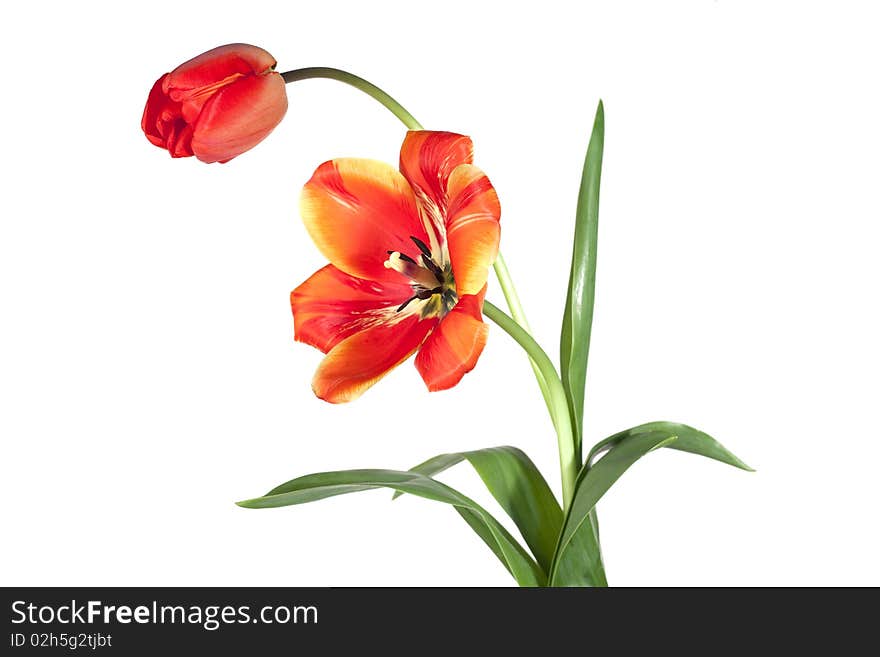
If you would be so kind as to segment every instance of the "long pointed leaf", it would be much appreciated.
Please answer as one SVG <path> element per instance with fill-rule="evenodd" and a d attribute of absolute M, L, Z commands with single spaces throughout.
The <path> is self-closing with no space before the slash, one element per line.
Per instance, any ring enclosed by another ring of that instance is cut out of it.
<path fill-rule="evenodd" d="M 565 549 L 550 571 L 553 578 L 548 586 L 561 587 L 607 587 L 608 583 L 605 572 L 598 532 L 597 516 L 594 510 L 588 513 L 582 525 L 573 532 Z"/>
<path fill-rule="evenodd" d="M 595 571 L 595 555 L 581 551 L 584 545 L 589 545 L 596 532 L 591 515 L 596 503 L 621 475 L 636 461 L 648 452 L 676 439 L 662 432 L 649 432 L 630 437 L 616 445 L 590 469 L 584 468 L 579 479 L 574 497 L 564 524 L 550 578 L 550 586 L 602 586 L 605 572 L 599 573 Z"/>
<path fill-rule="evenodd" d="M 348 470 L 307 475 L 284 483 L 261 497 L 238 502 L 239 506 L 250 508 L 271 508 L 305 503 L 334 496 L 377 488 L 388 488 L 452 505 L 498 557 L 521 586 L 543 586 L 546 582 L 546 575 L 528 553 L 495 518 L 476 503 L 454 489 L 427 476 L 418 473 L 389 470 Z"/>
<path fill-rule="evenodd" d="M 585 386 L 593 313 L 596 270 L 596 255 L 600 182 L 604 145 L 604 107 L 600 100 L 596 113 L 592 132 L 585 160 L 578 199 L 570 276 L 562 327 L 560 344 L 561 376 L 568 400 L 575 433 L 576 454 L 580 457 L 581 451 Z"/>
<path fill-rule="evenodd" d="M 538 469 L 525 453 L 514 447 L 502 446 L 479 450 L 439 455 L 411 469 L 424 475 L 433 476 L 465 460 L 472 465 L 485 484 L 488 490 L 517 526 L 530 549 L 545 572 L 549 572 L 563 519 L 562 510 L 546 481 Z"/>
<path fill-rule="evenodd" d="M 575 495 L 564 524 L 549 580 L 551 586 L 592 586 L 598 578 L 594 566 L 595 559 L 589 551 L 584 552 L 581 547 L 585 540 L 597 535 L 594 511 L 595 505 L 619 477 L 637 460 L 654 449 L 665 447 L 698 454 L 750 471 L 749 467 L 712 437 L 689 426 L 670 422 L 651 422 L 620 432 L 600 442 L 593 448 L 579 476 Z"/>
<path fill-rule="evenodd" d="M 591 451 L 587 460 L 588 464 L 595 460 L 597 456 L 629 436 L 652 431 L 660 431 L 677 436 L 677 440 L 668 446 L 672 449 L 688 452 L 707 457 L 747 471 L 754 470 L 728 450 L 716 440 L 707 434 L 687 425 L 663 421 L 658 421 L 637 426 L 614 435 L 598 443 Z"/>

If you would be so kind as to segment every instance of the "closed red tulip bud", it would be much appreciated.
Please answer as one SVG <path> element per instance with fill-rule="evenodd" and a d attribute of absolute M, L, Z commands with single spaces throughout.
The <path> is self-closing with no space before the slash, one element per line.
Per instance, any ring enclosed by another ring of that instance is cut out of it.
<path fill-rule="evenodd" d="M 142 129 L 151 143 L 168 150 L 172 157 L 185 157 L 194 155 L 203 162 L 226 162 L 257 145 L 278 125 L 288 108 L 284 79 L 274 69 L 276 60 L 263 49 L 248 44 L 229 44 L 208 51 L 186 62 L 157 80 L 149 95 L 142 118 Z"/>

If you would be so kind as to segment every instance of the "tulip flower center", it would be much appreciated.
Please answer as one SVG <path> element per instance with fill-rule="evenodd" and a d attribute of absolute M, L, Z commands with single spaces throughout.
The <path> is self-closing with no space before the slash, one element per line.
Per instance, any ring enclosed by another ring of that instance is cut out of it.
<path fill-rule="evenodd" d="M 418 259 L 397 251 L 388 251 L 389 258 L 383 263 L 386 268 L 394 269 L 408 278 L 414 294 L 403 302 L 396 310 L 400 312 L 409 307 L 411 311 L 419 312 L 422 318 L 435 317 L 442 317 L 454 307 L 458 300 L 451 265 L 441 254 L 434 255 L 430 248 L 419 238 L 412 236 L 410 238 L 419 250 Z"/>

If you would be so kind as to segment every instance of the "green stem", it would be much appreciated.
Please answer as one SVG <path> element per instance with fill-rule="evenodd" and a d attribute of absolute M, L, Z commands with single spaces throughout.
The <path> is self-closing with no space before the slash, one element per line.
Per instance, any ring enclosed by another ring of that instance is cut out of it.
<path fill-rule="evenodd" d="M 573 435 L 566 394 L 560 378 L 553 363 L 541 347 L 523 327 L 500 309 L 486 300 L 483 307 L 483 313 L 511 336 L 527 353 L 542 377 L 547 387 L 549 400 L 548 405 L 557 432 L 564 505 L 566 510 L 571 502 L 578 471 L 578 464 L 574 447 Z"/>
<path fill-rule="evenodd" d="M 392 97 L 380 88 L 366 80 L 343 70 L 326 67 L 308 67 L 285 72 L 281 74 L 286 84 L 302 80 L 320 78 L 336 80 L 352 86 L 367 94 L 379 102 L 388 109 L 410 130 L 423 130 L 421 124 L 399 103 Z"/>
<path fill-rule="evenodd" d="M 499 252 L 494 264 L 495 275 L 498 280 L 510 313 L 519 325 L 531 335 L 532 331 L 516 290 L 503 256 Z M 529 362 L 532 366 L 532 370 L 535 374 L 542 396 L 553 421 L 553 429 L 560 430 L 556 423 L 556 417 L 553 413 L 553 400 L 550 394 L 550 389 L 536 362 L 529 355 Z"/>

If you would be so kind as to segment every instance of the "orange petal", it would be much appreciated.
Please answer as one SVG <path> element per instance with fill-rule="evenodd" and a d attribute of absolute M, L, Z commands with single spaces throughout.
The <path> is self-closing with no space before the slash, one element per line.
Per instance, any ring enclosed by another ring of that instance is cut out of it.
<path fill-rule="evenodd" d="M 482 320 L 482 305 L 486 290 L 485 285 L 479 294 L 463 296 L 449 313 L 442 319 L 437 327 L 425 341 L 416 357 L 415 365 L 430 391 L 446 390 L 457 384 L 465 374 L 473 369 L 486 343 L 488 327 Z"/>
<path fill-rule="evenodd" d="M 422 320 L 411 314 L 394 324 L 380 324 L 349 336 L 332 348 L 320 365 L 313 378 L 312 387 L 317 397 L 332 403 L 340 403 L 354 400 L 386 374 L 416 351 L 426 336 L 436 324 L 436 320 Z"/>
<path fill-rule="evenodd" d="M 400 151 L 400 170 L 413 187 L 419 187 L 442 211 L 446 206 L 446 190 L 448 177 L 458 165 L 473 162 L 473 145 L 469 137 L 450 132 L 428 131 L 408 131 Z"/>
<path fill-rule="evenodd" d="M 326 353 L 344 339 L 394 316 L 397 307 L 412 295 L 412 288 L 408 284 L 392 285 L 368 281 L 350 276 L 332 265 L 327 265 L 314 274 L 291 293 L 291 305 L 294 319 L 295 339 L 313 346 Z"/>
<path fill-rule="evenodd" d="M 265 138 L 279 124 L 287 109 L 287 100 L 285 84 L 281 76 L 275 72 L 264 75 L 240 78 L 216 92 L 204 105 L 193 126 L 192 150 L 198 159 L 204 162 L 224 162 L 252 148 Z"/>
<path fill-rule="evenodd" d="M 397 271 L 384 267 L 388 250 L 411 254 L 416 248 L 409 236 L 414 236 L 427 243 L 428 238 L 421 223 L 412 189 L 403 176 L 388 164 L 368 159 L 342 158 L 323 163 L 302 190 L 300 211 L 307 230 L 319 249 L 336 267 L 355 277 L 387 283 L 397 284 L 405 280 Z"/>
<path fill-rule="evenodd" d="M 496 193 L 488 178 L 481 170 L 471 164 L 464 164 L 457 167 L 449 177 L 448 186 L 449 204 L 446 219 L 447 242 L 458 295 L 475 295 L 487 283 L 488 267 L 493 264 L 498 252 L 500 237 L 500 204 Z"/>

